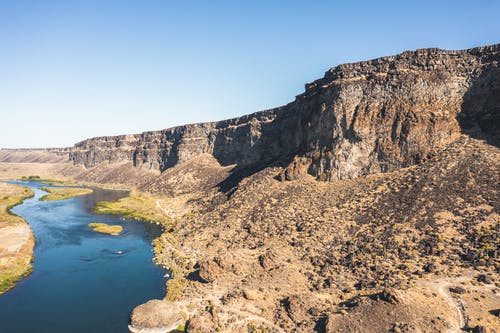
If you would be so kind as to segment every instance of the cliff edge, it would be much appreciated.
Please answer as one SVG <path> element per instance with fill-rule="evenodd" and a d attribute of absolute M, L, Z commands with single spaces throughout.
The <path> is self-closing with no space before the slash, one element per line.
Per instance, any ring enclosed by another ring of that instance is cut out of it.
<path fill-rule="evenodd" d="M 449 51 L 437 49 L 422 49 L 362 62 L 340 65 L 327 71 L 323 78 L 306 85 L 304 93 L 296 97 L 294 101 L 284 106 L 224 121 L 193 124 L 139 134 L 92 138 L 76 144 L 69 154 L 71 160 L 88 168 L 103 163 L 132 162 L 135 167 L 162 171 L 203 154 L 210 154 L 223 166 L 236 165 L 235 174 L 249 174 L 269 166 L 281 166 L 286 167 L 280 178 L 291 180 L 309 174 L 321 180 L 350 179 L 369 174 L 390 171 L 418 163 L 456 139 L 461 132 L 486 140 L 495 145 L 499 144 L 500 104 L 500 44 L 459 51 Z"/>

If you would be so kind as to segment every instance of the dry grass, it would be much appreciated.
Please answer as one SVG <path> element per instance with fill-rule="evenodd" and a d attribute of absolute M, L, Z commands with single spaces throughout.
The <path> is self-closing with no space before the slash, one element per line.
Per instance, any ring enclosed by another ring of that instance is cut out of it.
<path fill-rule="evenodd" d="M 43 179 L 48 179 L 69 180 L 74 176 L 82 172 L 83 168 L 79 166 L 75 166 L 68 162 L 69 163 L 0 163 L 0 179 L 21 179 L 23 176 L 28 177 L 32 175 L 36 175 Z"/>
<path fill-rule="evenodd" d="M 43 187 L 42 190 L 49 192 L 50 193 L 44 196 L 39 200 L 44 201 L 49 201 L 62 200 L 79 196 L 87 195 L 93 192 L 93 189 L 84 188 L 80 188 L 58 187 Z"/>
<path fill-rule="evenodd" d="M 16 281 L 29 274 L 32 269 L 30 262 L 31 262 L 34 240 L 33 236 L 29 227 L 23 219 L 16 215 L 10 213 L 10 209 L 27 198 L 33 196 L 33 192 L 29 189 L 14 185 L 4 183 L 0 183 L 0 294 L 14 287 Z"/>
<path fill-rule="evenodd" d="M 35 194 L 29 189 L 18 186 L 5 183 L 0 183 L 0 227 L 10 224 L 22 223 L 25 221 L 16 215 L 12 214 L 9 210 L 13 207 L 21 203 L 25 199 L 33 196 Z"/>
<path fill-rule="evenodd" d="M 173 221 L 159 206 L 155 198 L 151 195 L 143 193 L 139 193 L 132 191 L 129 197 L 127 197 L 115 202 L 98 202 L 93 212 L 97 214 L 116 215 L 121 215 L 127 218 L 131 219 L 147 221 L 160 223 L 166 227 L 172 227 Z"/>
<path fill-rule="evenodd" d="M 20 260 L 18 265 L 12 265 L 12 268 L 1 272 L 0 275 L 0 295 L 5 292 L 15 287 L 15 283 L 23 278 L 27 276 L 31 273 L 33 269 L 31 264 L 25 264 L 24 260 Z"/>
<path fill-rule="evenodd" d="M 89 223 L 88 226 L 92 228 L 94 231 L 115 236 L 120 234 L 122 232 L 123 228 L 122 226 L 118 225 L 110 225 L 103 223 L 97 223 L 93 222 L 95 223 Z"/>

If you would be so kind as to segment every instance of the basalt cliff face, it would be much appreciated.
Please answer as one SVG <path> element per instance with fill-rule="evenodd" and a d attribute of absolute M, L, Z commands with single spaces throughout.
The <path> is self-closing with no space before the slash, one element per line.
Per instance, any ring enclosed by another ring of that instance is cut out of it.
<path fill-rule="evenodd" d="M 497 145 L 499 141 L 500 105 L 500 44 L 462 51 L 448 51 L 437 49 L 423 49 L 368 61 L 341 65 L 328 70 L 324 77 L 307 85 L 305 91 L 292 102 L 284 106 L 224 121 L 186 125 L 142 134 L 92 138 L 76 144 L 69 155 L 74 163 L 92 167 L 104 162 L 132 161 L 135 167 L 162 171 L 203 154 L 211 154 L 222 165 L 238 165 L 240 170 L 258 170 L 268 166 L 286 166 L 280 177 L 286 179 L 296 179 L 307 173 L 321 180 L 349 179 L 373 173 L 386 172 L 418 163 L 457 138 L 460 133 L 465 132 Z"/>

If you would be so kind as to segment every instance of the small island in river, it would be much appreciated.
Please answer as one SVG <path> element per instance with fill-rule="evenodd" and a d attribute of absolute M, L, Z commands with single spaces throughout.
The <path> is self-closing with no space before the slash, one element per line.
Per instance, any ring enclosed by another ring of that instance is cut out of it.
<path fill-rule="evenodd" d="M 77 196 L 81 196 L 90 194 L 94 191 L 88 188 L 84 188 L 62 187 L 42 187 L 41 190 L 45 191 L 50 193 L 39 199 L 42 201 L 49 201 L 62 200 L 72 198 Z"/>
<path fill-rule="evenodd" d="M 94 231 L 115 236 L 120 234 L 122 232 L 123 228 L 122 226 L 118 225 L 109 225 L 104 223 L 100 223 L 92 222 L 94 223 L 89 223 L 88 226 L 92 228 Z"/>

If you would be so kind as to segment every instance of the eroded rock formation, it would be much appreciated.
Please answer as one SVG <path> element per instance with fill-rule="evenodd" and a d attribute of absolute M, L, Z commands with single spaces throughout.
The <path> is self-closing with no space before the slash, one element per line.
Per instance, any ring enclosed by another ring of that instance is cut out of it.
<path fill-rule="evenodd" d="M 386 172 L 420 162 L 433 151 L 441 148 L 455 139 L 463 130 L 497 144 L 499 138 L 500 82 L 500 44 L 461 51 L 448 51 L 437 49 L 423 49 L 368 61 L 341 65 L 328 70 L 324 77 L 307 85 L 304 93 L 285 106 L 219 122 L 193 124 L 134 135 L 92 138 L 76 144 L 69 156 L 74 163 L 91 167 L 104 162 L 132 161 L 135 167 L 163 170 L 205 153 L 211 154 L 223 165 L 237 164 L 241 169 L 258 169 L 271 165 L 289 166 L 285 172 L 283 179 L 296 179 L 306 172 L 322 180 L 349 179 L 372 173 Z"/>

